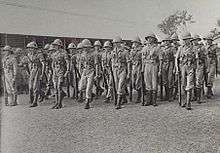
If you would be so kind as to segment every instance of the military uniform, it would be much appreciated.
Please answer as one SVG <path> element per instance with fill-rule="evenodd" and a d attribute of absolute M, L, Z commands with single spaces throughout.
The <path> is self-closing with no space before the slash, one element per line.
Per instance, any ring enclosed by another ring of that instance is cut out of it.
<path fill-rule="evenodd" d="M 5 92 L 4 90 L 5 96 L 4 94 L 5 100 L 5 104 L 10 106 L 14 106 L 17 105 L 17 90 L 16 86 L 17 68 L 17 63 L 16 56 L 14 54 L 10 53 L 10 54 L 5 55 L 2 60 L 3 64 L 3 70 L 4 68 L 3 74 L 4 72 L 4 82 L 5 88 L 4 86 Z M 10 46 L 6 46 L 2 49 L 5 51 L 9 51 L 12 52 L 12 50 Z"/>
<path fill-rule="evenodd" d="M 157 44 L 155 43 L 151 43 L 153 44 L 148 44 L 147 46 L 143 47 L 142 52 L 143 68 L 144 76 L 144 80 L 146 91 L 146 95 L 147 99 L 145 105 L 146 106 L 153 104 L 155 106 L 157 106 L 156 100 L 157 94 L 157 79 L 158 75 L 159 57 L 159 48 Z M 155 39 L 156 42 L 156 36 L 153 34 L 151 34 L 147 36 L 147 40 L 150 37 Z"/>
<path fill-rule="evenodd" d="M 174 56 L 175 52 L 175 48 L 170 44 L 166 45 L 162 45 L 160 48 L 161 51 L 160 56 L 160 66 L 159 70 L 162 76 L 162 84 L 165 88 L 166 96 L 166 100 L 172 101 L 174 81 L 174 72 L 173 74 L 175 63 L 175 58 Z M 166 40 L 169 41 L 171 40 Z"/>
<path fill-rule="evenodd" d="M 30 51 L 26 57 L 23 59 L 27 61 L 22 61 L 25 63 L 29 63 L 30 76 L 29 77 L 29 89 L 30 103 L 33 104 L 29 107 L 33 107 L 37 106 L 37 103 L 38 99 L 42 92 L 41 84 L 42 78 L 44 71 L 43 73 L 44 59 L 43 54 L 39 53 L 37 50 L 37 44 L 34 42 L 30 42 L 27 46 L 27 48 L 34 48 L 34 50 Z"/>
<path fill-rule="evenodd" d="M 194 52 L 193 51 L 191 43 L 187 44 L 185 44 L 179 48 L 176 58 L 179 58 L 180 62 L 181 73 L 182 91 L 185 91 L 187 96 L 186 101 L 182 106 L 183 107 L 187 106 L 186 108 L 190 110 L 191 109 L 192 91 L 194 89 L 194 85 L 195 61 L 196 57 Z M 190 33 L 186 33 L 183 37 L 185 39 L 191 39 L 191 35 Z M 180 92 L 179 94 L 181 94 Z"/>
<path fill-rule="evenodd" d="M 84 67 L 83 71 L 82 72 L 81 78 L 79 82 L 79 90 L 81 94 L 85 89 L 86 104 L 85 109 L 89 109 L 90 107 L 90 103 L 92 100 L 92 91 L 94 83 L 94 78 L 96 74 L 95 75 L 96 69 L 96 64 L 97 66 L 96 59 L 96 55 L 93 51 L 91 43 L 88 39 L 84 39 L 82 42 L 84 48 L 86 48 L 86 52 L 85 50 L 82 55 L 81 62 L 83 63 Z M 80 98 L 82 98 L 81 96 Z"/>
<path fill-rule="evenodd" d="M 63 99 L 66 95 L 64 91 L 63 92 L 64 80 L 66 76 L 67 78 L 67 74 L 69 71 L 69 60 L 68 55 L 66 51 L 60 48 L 62 45 L 62 44 L 61 40 L 57 39 L 52 43 L 52 46 L 54 46 L 56 45 L 60 47 L 55 49 L 54 48 L 55 52 L 51 55 L 52 61 L 53 74 L 52 78 L 55 91 L 56 104 L 51 108 L 58 109 L 62 108 L 62 101 Z"/>

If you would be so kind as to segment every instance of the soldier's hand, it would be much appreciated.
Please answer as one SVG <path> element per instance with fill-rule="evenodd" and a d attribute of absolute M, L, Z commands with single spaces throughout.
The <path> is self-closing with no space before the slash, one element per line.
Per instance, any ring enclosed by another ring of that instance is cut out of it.
<path fill-rule="evenodd" d="M 161 76 L 161 71 L 159 71 L 158 74 L 158 76 Z"/>
<path fill-rule="evenodd" d="M 66 71 L 66 73 L 64 75 L 65 78 L 68 77 L 69 71 Z"/>

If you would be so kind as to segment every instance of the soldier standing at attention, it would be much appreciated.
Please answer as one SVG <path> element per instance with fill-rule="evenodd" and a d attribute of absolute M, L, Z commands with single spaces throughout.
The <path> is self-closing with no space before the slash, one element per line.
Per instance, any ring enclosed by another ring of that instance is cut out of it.
<path fill-rule="evenodd" d="M 63 99 L 66 95 L 64 91 L 63 90 L 64 82 L 64 78 L 67 77 L 70 71 L 68 54 L 67 53 L 66 51 L 62 49 L 63 44 L 61 40 L 59 39 L 55 39 L 52 44 L 52 46 L 54 49 L 55 50 L 53 54 L 51 55 L 52 59 L 53 77 L 53 83 L 55 91 L 55 97 L 56 101 L 54 107 L 53 105 L 52 109 L 58 109 L 62 108 L 63 105 L 62 104 Z"/>
<path fill-rule="evenodd" d="M 159 57 L 159 48 L 157 44 L 157 39 L 155 35 L 156 34 L 150 33 L 145 38 L 148 43 L 145 47 L 143 47 L 142 51 L 143 69 L 142 69 L 144 73 L 144 80 L 146 91 L 146 98 L 147 98 L 144 104 L 145 106 L 154 105 L 152 106 L 157 106 L 156 100 L 157 96 L 157 79 L 158 75 Z"/>
<path fill-rule="evenodd" d="M 128 58 L 128 54 L 129 55 L 127 51 L 124 50 L 126 49 L 122 47 L 123 42 L 121 37 L 115 37 L 117 38 L 113 39 L 113 52 L 112 61 L 113 73 L 115 81 L 115 87 L 117 91 L 117 98 L 116 109 L 121 109 L 122 99 L 123 101 L 126 97 L 126 93 L 125 89 L 127 85 L 127 83 L 126 81 L 129 76 L 127 76 L 128 74 L 128 67 L 129 67 L 127 62 Z"/>
<path fill-rule="evenodd" d="M 9 46 L 5 46 L 3 49 L 3 50 L 5 53 L 5 54 L 2 59 L 3 67 L 3 72 L 4 78 L 3 82 L 4 86 L 4 93 L 5 105 L 8 106 L 16 106 L 17 104 L 17 89 L 16 85 L 17 71 L 17 62 L 16 57 L 13 53 L 13 51 L 11 47 Z"/>
<path fill-rule="evenodd" d="M 206 84 L 207 88 L 207 98 L 209 99 L 213 96 L 213 92 L 212 90 L 215 77 L 217 69 L 218 60 L 217 57 L 217 49 L 218 49 L 216 45 L 214 44 L 213 43 L 213 37 L 210 33 L 206 38 L 203 39 L 206 40 L 205 51 L 206 49 L 207 61 L 207 86 Z"/>
<path fill-rule="evenodd" d="M 162 40 L 162 44 L 160 48 L 161 51 L 160 56 L 159 76 L 162 75 L 162 84 L 165 88 L 166 97 L 165 100 L 172 101 L 173 99 L 173 93 L 174 79 L 173 70 L 175 66 L 175 48 L 172 46 L 172 42 L 169 36 L 167 36 Z"/>
<path fill-rule="evenodd" d="M 111 65 L 112 67 L 111 62 L 111 56 L 112 46 L 110 42 L 111 41 L 106 41 L 104 44 L 104 52 L 102 54 L 102 63 L 103 71 L 105 72 L 103 76 L 106 78 L 107 82 L 107 87 L 108 85 L 106 96 L 104 102 L 109 103 L 111 99 L 111 98 L 113 95 L 112 79 L 112 78 L 110 74 L 111 73 L 110 68 Z"/>
<path fill-rule="evenodd" d="M 136 37 L 132 40 L 132 48 L 130 54 L 130 58 L 131 62 L 130 64 L 131 68 L 131 72 L 130 72 L 132 76 L 132 85 L 133 89 L 135 89 L 136 90 L 138 95 L 136 101 L 136 103 L 140 103 L 141 101 L 141 79 L 142 63 L 142 53 L 141 55 L 142 46 L 140 38 L 138 36 Z"/>
<path fill-rule="evenodd" d="M 179 73 L 180 69 L 178 68 L 181 68 L 181 77 L 182 77 L 181 81 L 182 87 L 182 91 L 184 91 L 186 95 L 186 100 L 183 104 L 182 107 L 186 107 L 187 110 L 191 110 L 192 92 L 192 91 L 194 87 L 194 76 L 195 70 L 194 72 L 195 66 L 195 61 L 196 57 L 194 52 L 193 51 L 191 41 L 192 38 L 190 33 L 189 32 L 185 32 L 182 37 L 182 39 L 184 42 L 184 43 L 179 49 L 176 55 L 176 65 L 177 73 Z M 180 62 L 180 66 L 178 67 L 177 61 L 179 57 Z M 181 94 L 180 92 L 179 94 Z"/>
<path fill-rule="evenodd" d="M 95 41 L 94 45 L 94 49 L 96 56 L 96 61 L 97 65 L 96 66 L 96 74 L 97 78 L 96 76 L 95 80 L 94 84 L 95 82 L 96 92 L 96 99 L 99 95 L 100 97 L 104 91 L 101 86 L 101 83 L 102 77 L 101 73 L 103 73 L 102 70 L 101 60 L 102 56 L 101 57 L 102 53 L 102 48 L 101 48 L 102 46 L 100 41 L 98 40 L 96 41 Z"/>
<path fill-rule="evenodd" d="M 203 45 L 198 43 L 201 41 L 201 37 L 200 39 L 199 35 L 195 35 L 191 41 L 193 46 L 193 51 L 196 55 L 196 59 L 195 74 L 195 89 L 196 93 L 195 96 L 197 103 L 201 104 L 201 92 L 203 87 L 204 75 L 206 75 L 207 60 L 206 58 L 205 49 Z"/>
<path fill-rule="evenodd" d="M 30 105 L 31 103 L 30 107 L 35 107 L 38 105 L 37 103 L 41 93 L 41 81 L 42 81 L 45 68 L 45 64 L 43 55 L 40 53 L 38 53 L 38 47 L 36 43 L 37 42 L 31 42 L 27 44 L 28 54 L 25 58 L 25 60 L 28 60 L 24 63 L 29 63 L 30 74 L 29 81 L 29 87 Z"/>
<path fill-rule="evenodd" d="M 90 108 L 90 104 L 92 101 L 92 91 L 94 83 L 94 79 L 96 74 L 96 55 L 94 52 L 94 48 L 93 50 L 91 42 L 88 39 L 84 39 L 82 42 L 83 50 L 82 59 L 83 65 L 84 63 L 84 68 L 82 72 L 81 78 L 79 82 L 79 90 L 82 95 L 84 89 L 85 91 L 86 102 L 85 109 L 89 109 Z M 81 96 L 80 98 L 82 98 Z"/>

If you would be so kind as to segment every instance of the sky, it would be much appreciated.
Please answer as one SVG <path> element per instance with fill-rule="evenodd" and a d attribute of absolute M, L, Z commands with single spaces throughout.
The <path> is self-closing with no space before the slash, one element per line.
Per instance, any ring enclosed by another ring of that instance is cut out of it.
<path fill-rule="evenodd" d="M 113 38 L 118 35 L 122 36 L 123 39 L 131 39 L 137 36 L 144 37 L 147 33 L 152 32 L 158 33 L 157 25 L 166 17 L 174 13 L 178 10 L 186 10 L 193 15 L 193 19 L 197 22 L 188 27 L 189 31 L 193 33 L 203 35 L 207 34 L 209 30 L 217 26 L 216 24 L 218 19 L 220 19 L 220 0 L 0 0 L 0 33 L 28 34 L 39 35 L 74 37 L 101 38 Z"/>

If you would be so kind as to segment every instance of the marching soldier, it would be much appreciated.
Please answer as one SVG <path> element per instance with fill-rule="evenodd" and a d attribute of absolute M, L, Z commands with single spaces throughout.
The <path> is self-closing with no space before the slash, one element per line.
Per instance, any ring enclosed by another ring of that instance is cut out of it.
<path fill-rule="evenodd" d="M 43 78 L 44 71 L 45 69 L 44 58 L 42 54 L 38 52 L 38 47 L 36 43 L 37 42 L 31 42 L 27 44 L 28 54 L 24 59 L 26 61 L 22 61 L 25 63 L 29 63 L 30 76 L 29 77 L 29 87 L 30 105 L 31 103 L 30 107 L 35 107 L 39 104 L 37 104 L 39 97 L 40 99 L 40 94 L 42 93 L 41 88 L 41 82 Z"/>
<path fill-rule="evenodd" d="M 157 40 L 156 36 L 152 33 L 153 34 L 148 34 L 145 38 L 148 42 L 148 44 L 144 47 L 143 48 L 141 52 L 142 52 L 143 68 L 142 70 L 144 74 L 144 80 L 146 92 L 146 101 L 142 104 L 145 106 L 154 105 L 152 106 L 157 106 L 156 100 L 157 96 L 157 78 L 158 74 L 159 56 L 159 48 L 157 44 Z"/>
<path fill-rule="evenodd" d="M 4 78 L 3 82 L 4 86 L 4 91 L 5 105 L 8 106 L 13 106 L 17 105 L 17 90 L 16 86 L 17 70 L 17 62 L 16 57 L 13 53 L 13 51 L 11 47 L 9 46 L 5 46 L 3 49 L 4 52 L 6 52 L 2 59 L 3 67 L 3 72 Z"/>
<path fill-rule="evenodd" d="M 142 46 L 140 38 L 138 36 L 136 37 L 132 40 L 133 45 L 132 43 L 132 48 L 130 53 L 130 57 L 131 63 L 130 62 L 131 69 L 129 71 L 131 70 L 132 71 L 128 73 L 131 73 L 132 85 L 133 89 L 135 89 L 136 90 L 138 95 L 136 101 L 136 103 L 140 103 L 141 101 L 141 78 L 142 62 L 142 53 L 141 55 Z"/>
<path fill-rule="evenodd" d="M 54 107 L 53 105 L 52 109 L 58 109 L 62 108 L 63 105 L 62 104 L 63 99 L 66 95 L 64 91 L 63 92 L 64 80 L 68 75 L 70 71 L 69 62 L 69 60 L 68 55 L 66 51 L 62 49 L 63 44 L 61 40 L 59 39 L 55 39 L 53 42 L 51 47 L 53 47 L 54 53 L 51 55 L 52 59 L 53 77 L 53 83 L 55 91 L 55 97 L 56 101 Z"/>
<path fill-rule="evenodd" d="M 110 70 L 111 65 L 112 67 L 111 62 L 111 56 L 112 46 L 110 42 L 111 41 L 106 41 L 104 44 L 104 51 L 102 55 L 102 62 L 103 72 L 103 76 L 104 80 L 106 78 L 107 87 L 107 91 L 106 96 L 104 102 L 109 103 L 111 98 L 113 95 L 112 79 L 112 77 L 110 75 L 111 71 Z"/>
<path fill-rule="evenodd" d="M 191 110 L 192 91 L 194 87 L 194 76 L 195 70 L 194 72 L 195 64 L 195 58 L 196 60 L 195 54 L 193 51 L 191 41 L 192 38 L 190 33 L 189 32 L 185 32 L 182 37 L 182 39 L 184 42 L 183 46 L 180 47 L 176 55 L 176 72 L 179 73 L 180 69 L 179 69 L 181 66 L 181 75 L 182 81 L 181 79 L 182 86 L 182 90 L 186 95 L 186 100 L 183 104 L 182 107 L 186 107 L 187 110 Z M 179 67 L 177 60 L 179 59 L 180 60 Z M 179 94 L 181 94 L 180 92 Z"/>
<path fill-rule="evenodd" d="M 211 34 L 209 35 L 205 38 L 203 39 L 206 40 L 206 44 L 207 43 L 205 47 L 207 56 L 207 85 L 206 83 L 207 89 L 207 98 L 210 99 L 213 95 L 213 91 L 212 91 L 214 79 L 216 74 L 218 61 L 217 58 L 217 46 L 213 44 L 213 37 Z"/>
<path fill-rule="evenodd" d="M 77 99 L 78 97 L 78 81 L 80 76 L 77 65 L 77 54 L 76 45 L 74 43 L 70 43 L 68 46 L 68 48 L 70 55 L 70 83 L 73 88 L 73 92 L 72 97 L 73 99 Z"/>
<path fill-rule="evenodd" d="M 128 68 L 129 66 L 127 65 L 128 57 L 128 52 L 122 46 L 123 42 L 121 37 L 116 37 L 113 41 L 114 49 L 113 47 L 112 65 L 114 78 L 115 86 L 117 93 L 117 98 L 116 109 L 121 109 L 122 101 L 123 99 L 125 102 L 126 96 L 126 90 L 127 78 L 130 77 L 126 75 L 128 75 Z"/>
<path fill-rule="evenodd" d="M 83 48 L 82 61 L 84 65 L 84 68 L 82 72 L 81 78 L 79 82 L 79 91 L 81 96 L 82 96 L 83 91 L 85 90 L 86 103 L 85 108 L 85 109 L 89 109 L 90 108 L 90 104 L 92 101 L 92 91 L 94 83 L 94 79 L 96 74 L 96 64 L 97 66 L 96 59 L 96 55 L 93 50 L 91 42 L 87 39 L 84 39 L 82 42 Z M 82 97 L 78 97 L 81 99 L 82 102 Z"/>
<path fill-rule="evenodd" d="M 80 75 L 81 75 L 84 68 L 83 61 L 82 63 L 82 58 L 83 48 L 82 43 L 79 43 L 76 48 L 77 50 L 77 67 L 79 71 Z"/>
<path fill-rule="evenodd" d="M 97 62 L 96 69 L 96 74 L 97 78 L 96 76 L 95 80 L 94 84 L 95 82 L 96 92 L 96 98 L 101 95 L 102 95 L 103 91 L 104 91 L 101 86 L 102 75 L 100 74 L 104 73 L 101 71 L 103 71 L 102 69 L 101 60 L 102 56 L 100 55 L 102 55 L 102 51 L 101 47 L 102 47 L 101 43 L 98 39 L 96 42 L 95 40 L 94 46 L 95 54 L 97 55 L 96 58 L 96 64 Z"/>
<path fill-rule="evenodd" d="M 162 41 L 162 45 L 160 47 L 161 52 L 160 55 L 160 61 L 159 72 L 159 76 L 162 75 L 162 84 L 165 88 L 166 97 L 165 100 L 172 101 L 173 95 L 174 77 L 173 71 L 175 64 L 175 49 L 172 45 L 171 42 L 172 42 L 169 36 L 166 36 Z"/>

